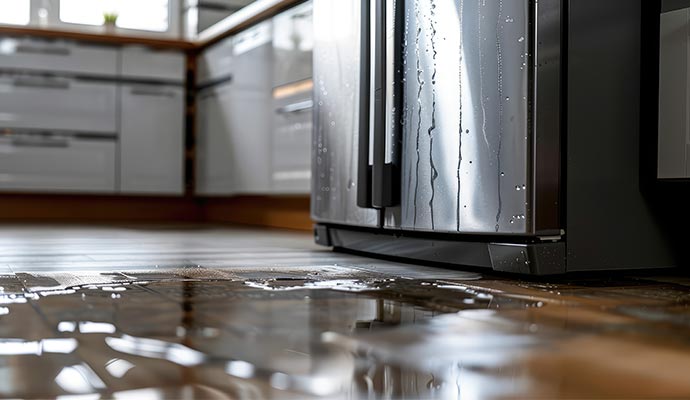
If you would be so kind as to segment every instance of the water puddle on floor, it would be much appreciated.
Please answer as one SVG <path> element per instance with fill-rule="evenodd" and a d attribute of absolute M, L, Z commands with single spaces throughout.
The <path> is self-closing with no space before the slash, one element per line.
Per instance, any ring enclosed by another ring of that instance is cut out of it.
<path fill-rule="evenodd" d="M 690 384 L 685 376 L 690 367 L 690 287 L 666 281 L 638 280 L 546 283 L 468 276 L 466 280 L 425 280 L 400 278 L 346 267 L 327 266 L 296 268 L 256 268 L 220 270 L 184 268 L 170 270 L 33 274 L 23 273 L 0 275 L 0 397 L 116 398 L 202 398 L 235 399 L 287 398 L 400 399 L 439 399 L 592 397 L 643 397 L 647 395 L 679 397 L 690 396 Z"/>

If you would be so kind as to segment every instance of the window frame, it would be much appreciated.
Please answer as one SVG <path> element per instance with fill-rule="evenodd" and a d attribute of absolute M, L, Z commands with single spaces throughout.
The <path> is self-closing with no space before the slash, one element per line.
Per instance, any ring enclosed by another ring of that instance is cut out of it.
<path fill-rule="evenodd" d="M 35 27 L 42 26 L 39 16 L 39 10 L 46 7 L 49 11 L 48 17 L 44 23 L 47 28 L 65 29 L 82 31 L 92 33 L 103 33 L 103 25 L 94 25 L 65 22 L 60 20 L 60 0 L 30 0 L 30 19 L 28 25 L 4 24 L 0 24 L 1 26 L 16 27 Z M 116 34 L 135 36 L 147 36 L 173 38 L 178 38 L 182 36 L 182 12 L 183 0 L 168 0 L 169 13 L 168 18 L 168 29 L 165 31 L 154 31 L 117 27 L 114 29 Z"/>

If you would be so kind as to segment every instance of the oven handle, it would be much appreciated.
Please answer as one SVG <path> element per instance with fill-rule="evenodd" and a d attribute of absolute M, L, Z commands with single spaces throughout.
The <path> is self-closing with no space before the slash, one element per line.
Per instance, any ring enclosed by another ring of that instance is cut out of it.
<path fill-rule="evenodd" d="M 293 103 L 279 108 L 275 110 L 277 114 L 285 115 L 286 114 L 293 114 L 312 110 L 313 106 L 313 100 L 306 100 L 299 102 Z"/>
<path fill-rule="evenodd" d="M 372 208 L 372 168 L 369 162 L 370 140 L 370 113 L 371 95 L 370 97 L 371 83 L 370 75 L 371 69 L 370 57 L 371 51 L 371 27 L 370 0 L 361 0 L 361 15 L 360 22 L 361 26 L 360 39 L 360 70 L 359 107 L 358 148 L 357 191 L 357 205 L 362 208 Z"/>

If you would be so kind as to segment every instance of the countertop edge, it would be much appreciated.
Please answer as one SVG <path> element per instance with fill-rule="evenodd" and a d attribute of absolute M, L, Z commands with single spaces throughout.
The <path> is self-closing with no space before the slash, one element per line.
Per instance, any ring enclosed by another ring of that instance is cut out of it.
<path fill-rule="evenodd" d="M 290 7 L 306 1 L 307 0 L 258 0 L 222 20 L 201 33 L 195 41 L 195 45 L 199 48 L 205 47 L 246 28 L 254 24 L 269 18 Z"/>
<path fill-rule="evenodd" d="M 19 36 L 23 35 L 48 38 L 69 39 L 106 44 L 129 45 L 142 45 L 155 48 L 188 51 L 200 50 L 244 29 L 250 26 L 267 19 L 292 6 L 302 3 L 307 0 L 258 0 L 224 19 L 201 33 L 194 41 L 179 39 L 150 36 L 132 35 L 118 33 L 112 34 L 106 34 L 55 27 L 16 26 L 0 25 L 0 34 Z"/>
<path fill-rule="evenodd" d="M 0 26 L 0 34 L 21 36 L 22 35 L 50 38 L 63 39 L 70 39 L 108 44 L 133 45 L 143 45 L 156 48 L 186 50 L 193 50 L 197 45 L 193 42 L 177 39 L 171 39 L 119 34 L 103 34 L 64 29 L 56 28 L 52 27 L 48 28 L 16 26 Z"/>

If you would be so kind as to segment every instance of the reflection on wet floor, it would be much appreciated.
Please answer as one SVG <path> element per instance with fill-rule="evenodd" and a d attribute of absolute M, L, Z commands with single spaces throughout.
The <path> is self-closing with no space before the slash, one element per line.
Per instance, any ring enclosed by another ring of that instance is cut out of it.
<path fill-rule="evenodd" d="M 294 268 L 245 268 L 217 269 L 189 268 L 100 272 L 7 273 L 0 276 L 0 397 L 131 398 L 272 398 L 417 399 L 648 397 L 690 397 L 690 341 L 690 287 L 681 279 L 632 278 L 613 280 L 598 279 L 552 283 L 458 274 L 456 279 L 410 279 L 344 266 L 329 265 Z"/>

